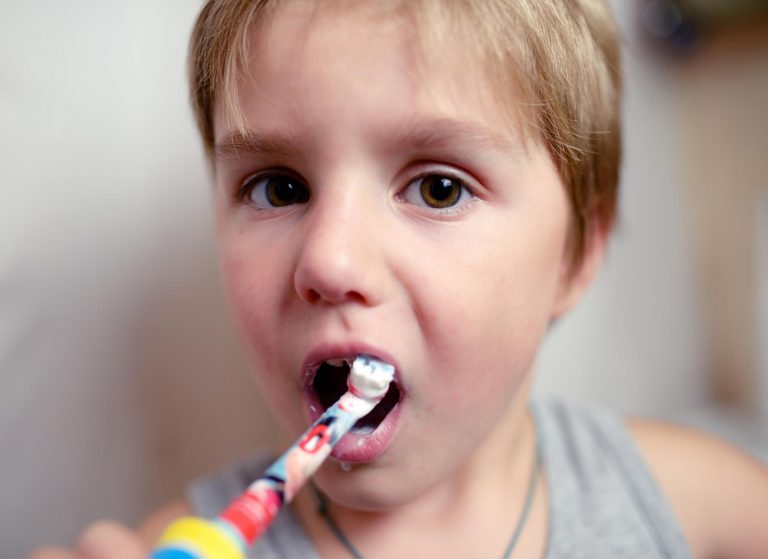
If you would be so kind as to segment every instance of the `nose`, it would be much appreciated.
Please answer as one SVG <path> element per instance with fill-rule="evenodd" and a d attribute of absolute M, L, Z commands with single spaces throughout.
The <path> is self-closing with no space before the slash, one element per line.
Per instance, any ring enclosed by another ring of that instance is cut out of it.
<path fill-rule="evenodd" d="M 341 305 L 347 303 L 356 303 L 368 306 L 375 306 L 382 300 L 384 285 L 384 263 L 380 260 L 381 252 L 379 228 L 374 217 L 350 196 L 345 199 L 329 199 L 314 205 L 308 213 L 303 230 L 303 236 L 294 274 L 294 286 L 301 300 L 313 305 Z"/>

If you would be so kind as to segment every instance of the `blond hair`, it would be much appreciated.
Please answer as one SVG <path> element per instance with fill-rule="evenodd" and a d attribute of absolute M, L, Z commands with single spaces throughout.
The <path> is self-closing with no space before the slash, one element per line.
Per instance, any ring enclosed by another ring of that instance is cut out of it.
<path fill-rule="evenodd" d="M 514 87 L 515 112 L 523 114 L 525 121 L 549 150 L 567 191 L 572 209 L 572 231 L 570 249 L 574 266 L 580 262 L 591 235 L 599 229 L 609 230 L 615 222 L 621 153 L 620 111 L 621 85 L 618 34 L 606 0 L 412 0 L 404 3 L 421 18 L 419 29 L 432 30 L 425 45 L 451 23 L 471 35 L 488 65 L 490 76 L 500 87 L 501 98 Z M 192 35 L 189 54 L 189 76 L 192 105 L 207 153 L 211 154 L 214 146 L 213 114 L 216 106 L 238 126 L 242 126 L 237 85 L 249 53 L 248 37 L 255 23 L 284 0 L 208 0 L 197 19 Z"/>

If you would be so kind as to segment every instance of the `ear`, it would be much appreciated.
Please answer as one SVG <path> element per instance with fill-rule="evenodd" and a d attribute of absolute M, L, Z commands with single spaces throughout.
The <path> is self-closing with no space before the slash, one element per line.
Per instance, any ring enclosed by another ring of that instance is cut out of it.
<path fill-rule="evenodd" d="M 582 260 L 576 266 L 572 263 L 569 251 L 565 251 L 561 267 L 558 290 L 552 309 L 552 320 L 557 319 L 569 311 L 580 301 L 602 264 L 609 234 L 609 228 L 598 222 L 587 239 Z"/>

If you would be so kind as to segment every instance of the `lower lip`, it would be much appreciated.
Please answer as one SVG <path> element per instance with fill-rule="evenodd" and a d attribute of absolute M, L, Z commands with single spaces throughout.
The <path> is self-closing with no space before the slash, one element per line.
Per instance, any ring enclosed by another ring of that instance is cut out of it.
<path fill-rule="evenodd" d="M 391 443 L 394 437 L 402 405 L 402 398 L 372 433 L 365 435 L 356 434 L 351 432 L 344 436 L 336 445 L 330 455 L 340 461 L 353 464 L 358 464 L 373 461 L 384 453 Z M 316 421 L 323 412 L 316 403 L 309 405 L 311 421 Z"/>
<path fill-rule="evenodd" d="M 393 440 L 401 409 L 401 401 L 390 412 L 374 431 L 367 435 L 361 435 L 349 433 L 342 438 L 334 448 L 331 455 L 342 462 L 353 463 L 363 463 L 373 461 L 385 452 Z"/>

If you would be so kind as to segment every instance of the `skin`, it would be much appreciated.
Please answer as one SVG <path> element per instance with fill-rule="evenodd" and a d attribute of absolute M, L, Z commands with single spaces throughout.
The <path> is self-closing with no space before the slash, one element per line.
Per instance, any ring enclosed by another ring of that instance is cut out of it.
<path fill-rule="evenodd" d="M 415 548 L 428 557 L 500 557 L 510 535 L 510 518 L 518 518 L 521 502 L 506 496 L 524 494 L 533 458 L 533 427 L 526 410 L 533 362 L 548 325 L 577 303 L 602 260 L 606 231 L 592 238 L 581 266 L 572 272 L 567 248 L 570 210 L 564 189 L 546 148 L 534 138 L 525 138 L 495 98 L 481 68 L 470 59 L 459 35 L 435 57 L 419 51 L 408 15 L 365 6 L 342 12 L 309 14 L 305 4 L 287 4 L 253 37 L 255 53 L 240 91 L 247 132 L 260 142 L 232 154 L 227 138 L 236 132 L 220 112 L 216 112 L 215 211 L 225 285 L 255 377 L 289 438 L 297 436 L 309 422 L 301 392 L 306 358 L 318 345 L 359 343 L 383 350 L 395 360 L 405 394 L 393 441 L 379 457 L 345 472 L 332 460 L 319 471 L 317 482 L 333 501 L 332 515 L 367 558 L 406 556 Z M 768 537 L 757 525 L 768 516 L 768 475 L 765 468 L 730 447 L 693 432 L 650 423 L 632 423 L 633 434 L 670 500 L 697 557 L 765 557 Z M 75 551 L 45 549 L 33 558 L 139 559 L 168 522 L 188 509 L 183 502 L 157 512 L 134 534 L 117 525 L 100 523 L 86 530 Z M 547 477 L 540 483 L 529 522 L 513 557 L 540 557 L 545 549 Z M 307 493 L 300 493 L 293 505 L 323 557 L 341 556 L 339 544 L 317 517 Z M 432 208 L 421 195 L 419 180 L 425 175 L 446 177 L 463 186 L 459 202 L 447 209 Z M 280 171 L 307 192 L 304 200 L 278 207 L 269 204 L 263 173 Z M 729 467 L 729 486 L 722 480 L 722 465 Z"/>

